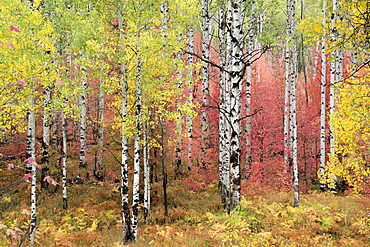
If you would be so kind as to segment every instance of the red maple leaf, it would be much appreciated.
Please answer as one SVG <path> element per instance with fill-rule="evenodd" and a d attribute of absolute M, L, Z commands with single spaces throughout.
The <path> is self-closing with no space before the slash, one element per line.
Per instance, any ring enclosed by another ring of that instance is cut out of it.
<path fill-rule="evenodd" d="M 36 162 L 35 158 L 31 157 L 30 157 L 26 159 L 25 162 L 31 164 L 34 162 Z"/>
<path fill-rule="evenodd" d="M 8 164 L 7 167 L 8 170 L 14 169 L 14 164 Z"/>
<path fill-rule="evenodd" d="M 33 177 L 32 173 L 29 173 L 25 174 L 25 176 L 23 178 L 24 181 L 28 181 L 29 180 Z"/>
<path fill-rule="evenodd" d="M 49 183 L 52 183 L 54 185 L 58 185 L 60 184 L 53 179 L 48 176 L 47 176 L 45 177 L 44 177 L 43 181 L 45 181 Z"/>
<path fill-rule="evenodd" d="M 11 31 L 20 32 L 20 30 L 16 27 L 12 25 L 11 27 L 10 25 L 10 29 Z"/>

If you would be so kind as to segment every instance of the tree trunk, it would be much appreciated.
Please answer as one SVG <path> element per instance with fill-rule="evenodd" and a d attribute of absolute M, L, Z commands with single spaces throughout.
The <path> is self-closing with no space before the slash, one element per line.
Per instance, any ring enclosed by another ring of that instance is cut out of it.
<path fill-rule="evenodd" d="M 79 167 L 86 168 L 86 132 L 87 104 L 87 77 L 86 73 L 85 68 L 82 68 L 82 74 L 83 78 L 81 82 L 81 87 L 83 91 L 80 98 L 81 102 L 81 106 L 80 125 L 80 163 Z"/>
<path fill-rule="evenodd" d="M 47 85 L 44 89 L 44 108 L 43 127 L 43 133 L 42 152 L 42 164 L 46 165 L 47 167 L 49 160 L 49 156 L 50 136 L 50 111 L 49 106 L 51 99 L 51 94 L 50 89 Z"/>
<path fill-rule="evenodd" d="M 251 94 L 252 72 L 252 58 L 255 40 L 255 30 L 256 20 L 254 12 L 255 6 L 255 1 L 251 1 L 251 12 L 249 26 L 248 31 L 249 35 L 248 39 L 248 43 L 246 71 L 246 114 L 251 116 Z M 251 117 L 247 117 L 246 120 L 246 168 L 248 169 L 251 165 L 252 158 L 251 153 Z"/>
<path fill-rule="evenodd" d="M 187 102 L 186 102 L 190 107 L 193 103 L 193 85 L 192 87 L 193 72 L 192 65 L 193 67 L 193 62 L 194 44 L 193 38 L 194 34 L 193 27 L 191 27 L 187 33 L 188 44 L 187 45 L 188 54 L 187 59 L 187 78 L 189 81 L 188 90 L 189 92 L 189 96 L 187 98 Z M 188 144 L 187 148 L 188 154 L 188 169 L 191 170 L 193 165 L 192 164 L 192 126 L 193 128 L 192 116 L 187 116 L 186 119 L 187 132 Z"/>
<path fill-rule="evenodd" d="M 136 77 L 136 110 L 135 114 L 136 118 L 136 129 L 134 141 L 134 168 L 133 187 L 133 191 L 132 214 L 132 234 L 134 239 L 137 239 L 138 220 L 139 202 L 139 190 L 140 168 L 140 150 L 141 128 L 141 124 L 142 92 L 141 80 L 142 72 L 142 65 L 140 51 L 141 47 L 140 46 L 140 40 L 141 24 L 138 24 L 137 41 L 136 49 L 137 51 L 136 64 L 137 68 Z M 138 18 L 140 18 L 140 14 L 138 14 Z"/>
<path fill-rule="evenodd" d="M 32 174 L 31 183 L 31 196 L 30 200 L 31 208 L 30 223 L 29 236 L 30 244 L 32 245 L 36 242 L 34 242 L 36 227 L 36 212 L 37 208 L 36 199 L 36 168 L 34 164 L 36 162 L 27 162 L 26 166 L 27 172 Z M 28 158 L 32 158 L 35 159 L 35 146 L 36 138 L 35 113 L 33 108 L 34 106 L 34 97 L 35 96 L 31 95 L 31 108 L 28 114 L 28 124 L 27 147 L 27 154 Z"/>
<path fill-rule="evenodd" d="M 326 104 L 326 65 L 327 67 L 325 47 L 326 45 L 325 40 L 326 36 L 325 31 L 325 27 L 322 41 L 321 46 L 321 100 L 320 123 L 320 167 L 319 171 L 320 187 L 321 192 L 326 190 L 325 172 L 326 162 Z M 323 27 L 326 22 L 326 0 L 324 0 L 323 3 L 322 15 L 323 19 Z"/>
<path fill-rule="evenodd" d="M 229 168 L 230 162 L 229 151 L 230 147 L 229 136 L 229 130 L 230 128 L 228 120 L 228 111 L 229 113 L 227 95 L 231 92 L 227 89 L 229 82 L 228 68 L 229 62 L 226 58 L 227 46 L 227 42 L 226 38 L 228 35 L 228 30 L 225 10 L 221 7 L 220 14 L 220 31 L 219 35 L 220 41 L 220 65 L 224 70 L 220 72 L 220 79 L 219 120 L 219 172 L 221 192 L 221 201 L 224 208 L 227 208 L 227 203 L 230 199 L 229 200 L 230 186 L 230 182 L 229 178 L 230 174 Z"/>
<path fill-rule="evenodd" d="M 343 67 L 342 62 L 343 56 L 343 52 L 341 48 L 338 48 L 331 54 L 330 73 L 329 111 L 330 117 L 331 119 L 335 113 L 335 107 L 336 103 L 335 98 L 336 85 L 335 84 L 339 83 L 342 79 Z M 331 41 L 336 45 L 339 36 L 338 29 L 334 27 L 339 24 L 336 23 L 341 21 L 341 16 L 339 12 L 340 8 L 340 4 L 338 0 L 333 0 L 333 11 L 331 17 L 332 28 L 330 33 L 331 37 Z M 336 151 L 334 145 L 335 141 L 335 137 L 334 128 L 332 124 L 330 124 L 330 134 L 329 138 L 330 150 L 330 154 L 333 158 L 336 154 Z M 334 190 L 336 189 L 335 185 L 336 179 L 335 175 L 331 176 L 330 190 Z"/>
<path fill-rule="evenodd" d="M 51 94 L 50 89 L 47 85 L 44 89 L 44 108 L 43 127 L 43 131 L 42 152 L 42 159 L 41 163 L 45 166 L 42 169 L 41 179 L 40 183 L 42 189 L 47 190 L 49 182 L 43 181 L 43 178 L 49 175 L 49 170 L 48 166 L 49 162 L 49 158 L 50 136 L 50 110 L 49 106 L 51 99 Z"/>
<path fill-rule="evenodd" d="M 202 0 L 202 61 L 202 120 L 201 126 L 202 136 L 202 157 L 201 159 L 202 167 L 205 168 L 207 161 L 206 161 L 208 141 L 207 137 L 208 125 L 208 113 L 207 113 L 209 102 L 208 103 L 209 91 L 209 65 L 210 53 L 209 55 L 210 49 L 210 32 L 209 27 L 210 29 L 209 5 L 210 5 L 209 0 Z"/>
<path fill-rule="evenodd" d="M 243 53 L 243 37 L 244 39 L 243 28 L 244 13 L 245 7 L 244 8 L 245 0 L 238 0 L 232 3 L 233 18 L 232 35 L 232 59 L 231 78 L 230 115 L 231 129 L 230 144 L 231 150 L 230 159 L 231 187 L 230 206 L 230 210 L 234 210 L 238 205 L 240 201 L 240 155 L 241 151 L 240 142 L 240 94 L 243 76 L 244 76 L 244 70 L 242 61 Z"/>
<path fill-rule="evenodd" d="M 178 67 L 177 75 L 178 83 L 178 87 L 180 94 L 179 93 L 177 112 L 177 118 L 176 127 L 178 138 L 175 156 L 176 167 L 177 171 L 176 169 L 177 174 L 183 174 L 182 161 L 182 112 L 180 107 L 181 107 L 183 96 L 182 98 L 183 80 L 183 76 L 182 69 Z M 178 61 L 181 61 L 181 58 L 183 54 L 182 50 L 177 53 L 177 57 Z M 182 37 L 181 34 L 179 34 L 178 39 L 179 43 L 183 42 L 182 41 Z"/>
<path fill-rule="evenodd" d="M 62 179 L 63 199 L 63 209 L 67 209 L 68 207 L 67 188 L 67 124 L 65 114 L 64 112 L 61 113 L 62 123 L 62 157 Z"/>
<path fill-rule="evenodd" d="M 293 171 L 293 178 L 294 200 L 294 207 L 298 207 L 299 201 L 299 184 L 298 175 L 297 134 L 296 102 L 296 89 L 297 67 L 297 48 L 295 36 L 295 0 L 287 0 L 287 30 L 286 30 L 288 39 L 290 39 L 287 43 L 286 66 L 287 64 L 287 78 L 286 78 L 290 88 L 289 105 L 290 139 L 291 150 Z"/>
<path fill-rule="evenodd" d="M 128 85 L 125 76 L 125 65 L 122 60 L 120 68 L 121 79 L 122 91 L 122 110 L 121 114 L 122 120 L 122 150 L 121 173 L 121 188 L 122 210 L 123 239 L 124 244 L 134 240 L 134 236 L 132 234 L 130 216 L 130 212 L 128 198 L 128 190 L 129 192 L 128 183 L 128 143 L 126 134 L 126 130 L 127 102 L 127 89 Z M 125 52 L 124 39 L 124 32 L 120 31 L 120 57 L 123 58 Z M 123 29 L 122 4 L 121 1 L 118 10 L 118 20 L 119 30 L 124 30 Z"/>
<path fill-rule="evenodd" d="M 149 140 L 147 136 L 148 134 L 148 126 L 146 123 L 145 126 L 143 134 L 144 147 L 143 148 L 143 171 L 144 175 L 143 179 L 144 181 L 144 218 L 147 225 L 149 216 L 151 203 L 150 198 L 150 187 L 151 189 L 150 182 L 150 149 Z"/>

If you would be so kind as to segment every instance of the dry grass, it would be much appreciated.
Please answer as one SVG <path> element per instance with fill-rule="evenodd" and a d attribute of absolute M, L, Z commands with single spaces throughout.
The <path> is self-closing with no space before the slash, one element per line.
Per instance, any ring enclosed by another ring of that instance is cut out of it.
<path fill-rule="evenodd" d="M 249 246 L 370 246 L 370 201 L 366 197 L 351 195 L 339 196 L 328 193 L 311 192 L 301 196 L 301 203 L 299 208 L 291 207 L 293 194 L 268 190 L 259 196 L 243 197 L 239 211 L 227 215 L 221 207 L 217 184 L 211 184 L 204 191 L 196 192 L 186 189 L 180 181 L 173 180 L 168 188 L 169 208 L 168 216 L 164 215 L 161 192 L 159 183 L 153 185 L 153 190 L 157 190 L 157 195 L 153 194 L 153 206 L 149 221 L 149 225 L 145 225 L 141 215 L 138 240 L 129 246 Z M 105 183 L 101 186 L 96 184 L 75 185 L 68 188 L 69 196 L 69 210 L 62 210 L 62 199 L 59 191 L 55 194 L 44 192 L 38 195 L 38 217 L 37 246 L 122 246 L 122 231 L 119 194 L 114 188 L 118 185 Z M 13 244 L 19 244 L 20 240 L 15 239 L 10 235 L 6 235 L 7 229 L 20 228 L 19 236 L 26 232 L 29 216 L 21 211 L 28 208 L 28 184 L 20 186 L 18 193 L 2 204 L 0 222 L 8 227 L 0 230 L 5 236 L 0 238 L 0 245 L 5 246 Z"/>

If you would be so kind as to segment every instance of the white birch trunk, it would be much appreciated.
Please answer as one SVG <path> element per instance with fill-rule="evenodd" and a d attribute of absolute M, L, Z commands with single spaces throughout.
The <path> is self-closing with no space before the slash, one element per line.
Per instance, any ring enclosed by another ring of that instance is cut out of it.
<path fill-rule="evenodd" d="M 332 60 L 330 66 L 330 81 L 329 104 L 329 110 L 330 118 L 332 118 L 335 113 L 335 104 L 336 106 L 335 98 L 336 88 L 335 84 L 340 82 L 342 80 L 343 66 L 342 62 L 343 58 L 343 51 L 341 48 L 337 48 L 332 54 L 331 58 Z M 340 10 L 340 0 L 333 0 L 333 10 L 331 18 L 332 25 L 331 34 L 330 32 L 331 37 L 331 41 L 336 45 L 339 36 L 338 29 L 334 27 L 339 24 L 336 23 L 341 20 L 341 16 L 339 12 Z M 334 145 L 335 141 L 335 137 L 334 128 L 332 124 L 330 124 L 330 135 L 329 139 L 330 149 L 330 154 L 332 157 L 336 155 L 336 151 Z M 331 178 L 330 189 L 335 191 L 336 187 L 335 186 L 336 178 L 334 175 Z"/>
<path fill-rule="evenodd" d="M 133 191 L 132 214 L 132 230 L 133 238 L 136 239 L 137 237 L 138 221 L 139 199 L 139 190 L 140 168 L 140 149 L 141 127 L 141 115 L 142 101 L 141 97 L 142 93 L 141 79 L 142 73 L 142 65 L 140 53 L 140 32 L 141 24 L 138 25 L 137 40 L 137 44 L 136 48 L 137 52 L 137 58 L 136 56 L 137 61 L 136 86 L 136 113 L 135 111 L 136 119 L 136 131 L 134 141 L 134 168 L 133 187 Z"/>
<path fill-rule="evenodd" d="M 122 9 L 121 2 L 118 9 L 118 20 L 120 39 L 120 52 L 121 62 L 120 71 L 121 75 L 122 97 L 122 110 L 121 114 L 122 120 L 122 138 L 121 142 L 122 144 L 122 148 L 121 175 L 121 184 L 122 214 L 123 236 L 123 242 L 127 243 L 134 240 L 131 229 L 130 213 L 128 197 L 128 193 L 129 189 L 128 184 L 128 143 L 126 133 L 127 100 L 127 90 L 128 86 L 125 77 L 125 65 L 123 59 L 125 51 L 124 40 L 123 26 Z"/>
<path fill-rule="evenodd" d="M 209 91 L 209 64 L 208 62 L 210 58 L 210 28 L 209 5 L 210 5 L 209 0 L 202 0 L 202 61 L 202 70 L 201 68 L 202 74 L 202 121 L 201 125 L 202 137 L 202 155 L 201 162 L 204 169 L 206 164 L 206 160 L 208 141 L 207 137 L 208 125 L 208 113 L 207 113 L 209 102 L 208 103 Z"/>
<path fill-rule="evenodd" d="M 294 200 L 294 207 L 298 207 L 299 201 L 299 186 L 298 173 L 297 132 L 296 104 L 296 89 L 297 67 L 297 46 L 295 43 L 295 0 L 287 0 L 287 33 L 288 39 L 291 39 L 291 41 L 287 43 L 287 54 L 286 58 L 287 70 L 287 82 L 290 86 L 290 95 L 289 99 L 290 107 L 289 105 L 290 139 L 293 171 L 293 178 Z"/>
<path fill-rule="evenodd" d="M 42 153 L 42 163 L 46 165 L 48 165 L 49 160 L 49 156 L 50 136 L 50 121 L 51 123 L 50 116 L 50 111 L 49 106 L 51 99 L 51 94 L 50 89 L 47 85 L 44 90 L 44 108 L 43 127 L 43 134 Z"/>
<path fill-rule="evenodd" d="M 180 108 L 182 103 L 182 99 L 183 77 L 182 69 L 178 68 L 177 75 L 178 83 L 178 87 L 180 94 L 179 93 L 177 112 L 178 113 L 177 118 L 176 127 L 178 138 L 175 157 L 177 170 L 177 172 L 181 175 L 183 171 L 182 166 L 182 119 L 182 112 Z M 181 58 L 183 54 L 182 50 L 177 53 L 177 57 L 178 61 L 181 61 Z M 182 36 L 180 33 L 178 37 L 178 42 L 181 43 L 182 41 Z"/>
<path fill-rule="evenodd" d="M 187 45 L 188 54 L 187 59 L 187 78 L 189 81 L 188 88 L 189 94 L 186 101 L 189 106 L 193 104 L 193 88 L 192 84 L 193 74 L 193 62 L 194 44 L 194 34 L 193 27 L 191 27 L 187 33 L 188 44 Z M 193 165 L 192 162 L 192 129 L 193 125 L 192 116 L 187 116 L 186 119 L 187 132 L 188 144 L 187 148 L 188 156 L 188 169 L 191 170 Z"/>
<path fill-rule="evenodd" d="M 145 129 L 143 133 L 143 140 L 144 144 L 143 151 L 143 168 L 144 178 L 143 176 L 144 184 L 144 218 L 147 225 L 148 221 L 150 212 L 150 203 L 151 205 L 150 196 L 150 164 L 149 166 L 150 158 L 150 149 L 149 140 L 147 136 L 148 128 L 147 124 L 146 126 L 145 124 Z"/>
<path fill-rule="evenodd" d="M 221 201 L 225 209 L 227 206 L 227 202 L 229 199 L 229 188 L 230 184 L 229 177 L 229 167 L 230 163 L 229 152 L 230 148 L 229 137 L 229 131 L 230 127 L 228 121 L 228 113 L 229 111 L 228 106 L 229 100 L 227 100 L 227 96 L 229 92 L 226 87 L 228 86 L 230 76 L 227 75 L 229 61 L 226 60 L 227 48 L 227 42 L 226 38 L 228 35 L 228 30 L 225 9 L 221 7 L 220 14 L 220 31 L 219 35 L 220 41 L 220 66 L 225 70 L 220 72 L 220 91 L 219 120 L 219 173 L 221 189 Z"/>
<path fill-rule="evenodd" d="M 320 122 L 320 167 L 319 171 L 320 187 L 321 191 L 325 191 L 326 189 L 325 173 L 326 161 L 326 104 L 326 66 L 327 66 L 325 49 L 326 45 L 325 40 L 326 36 L 325 31 L 325 27 L 322 41 L 321 46 L 321 99 Z M 323 0 L 323 10 L 322 8 L 323 26 L 324 26 L 326 22 L 326 0 Z"/>
<path fill-rule="evenodd" d="M 27 162 L 26 166 L 27 172 L 32 174 L 31 183 L 31 195 L 30 200 L 31 208 L 30 223 L 29 236 L 30 244 L 33 245 L 34 243 L 36 227 L 36 212 L 37 208 L 36 199 L 36 168 L 33 162 Z M 27 156 L 35 159 L 35 150 L 36 136 L 35 113 L 33 108 L 34 106 L 34 97 L 32 93 L 30 101 L 31 105 L 31 109 L 29 111 L 28 120 L 27 151 Z"/>
<path fill-rule="evenodd" d="M 81 102 L 80 101 L 81 105 L 80 126 L 80 155 L 79 160 L 80 158 L 80 163 L 79 167 L 86 168 L 86 130 L 87 104 L 87 86 L 88 88 L 87 82 L 87 78 L 85 68 L 82 68 L 82 74 L 83 78 L 80 85 L 83 91 L 80 98 Z"/>
<path fill-rule="evenodd" d="M 68 207 L 67 187 L 67 124 L 65 114 L 64 112 L 61 113 L 62 123 L 62 148 L 63 152 L 62 157 L 62 181 L 63 205 L 63 209 L 67 209 Z"/>
<path fill-rule="evenodd" d="M 234 210 L 238 205 L 240 201 L 240 155 L 241 151 L 240 142 L 240 94 L 243 75 L 242 51 L 243 35 L 243 21 L 245 0 L 238 0 L 232 3 L 233 18 L 232 33 L 232 57 L 231 80 L 230 114 L 231 130 L 230 142 L 231 152 L 230 159 L 231 187 L 230 206 L 230 210 Z"/>

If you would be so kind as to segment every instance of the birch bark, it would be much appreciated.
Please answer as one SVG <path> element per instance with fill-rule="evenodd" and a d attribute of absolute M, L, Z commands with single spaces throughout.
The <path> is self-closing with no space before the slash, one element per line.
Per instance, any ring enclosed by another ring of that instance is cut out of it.
<path fill-rule="evenodd" d="M 83 79 L 81 81 L 81 85 L 80 85 L 83 91 L 80 98 L 81 109 L 80 122 L 80 155 L 79 160 L 80 158 L 80 163 L 79 167 L 86 168 L 86 130 L 87 124 L 86 126 L 87 108 L 87 86 L 88 88 L 87 81 L 87 77 L 86 73 L 85 68 L 82 68 Z"/>
<path fill-rule="evenodd" d="M 298 207 L 299 201 L 299 186 L 298 173 L 297 132 L 296 104 L 296 89 L 297 67 L 297 48 L 295 34 L 295 0 L 287 0 L 287 38 L 288 40 L 287 45 L 286 64 L 287 66 L 286 71 L 287 69 L 286 76 L 287 74 L 286 83 L 288 84 L 290 90 L 289 103 L 289 117 L 290 127 L 289 131 L 290 133 L 291 157 L 293 169 L 293 178 L 294 200 L 294 207 Z"/>
<path fill-rule="evenodd" d="M 63 205 L 63 209 L 67 209 L 68 207 L 67 187 L 67 124 L 64 111 L 61 113 L 62 123 L 62 170 L 62 181 Z"/>
<path fill-rule="evenodd" d="M 229 151 L 230 147 L 229 138 L 229 130 L 230 128 L 228 120 L 228 115 L 229 111 L 228 106 L 229 101 L 227 98 L 229 91 L 227 88 L 229 83 L 229 79 L 228 70 L 229 61 L 227 61 L 227 43 L 228 29 L 231 27 L 227 27 L 227 14 L 225 14 L 229 12 L 222 8 L 220 10 L 220 31 L 219 35 L 220 41 L 220 65 L 224 70 L 220 72 L 220 89 L 219 122 L 219 173 L 221 189 L 221 201 L 224 208 L 227 208 L 227 203 L 229 199 L 230 187 L 230 182 L 229 178 L 230 174 L 229 168 L 230 162 Z"/>
<path fill-rule="evenodd" d="M 30 244 L 32 245 L 35 243 L 34 238 L 35 240 L 36 222 L 36 213 L 37 209 L 36 198 L 36 168 L 34 164 L 36 162 L 27 162 L 26 166 L 27 172 L 32 174 L 31 183 L 31 195 L 30 200 L 31 208 L 30 223 L 29 236 Z M 34 96 L 32 93 L 30 101 L 31 108 L 28 113 L 28 124 L 27 147 L 27 154 L 28 158 L 35 160 L 35 154 L 36 132 L 36 128 L 34 106 Z M 32 89 L 33 91 L 33 84 Z"/>
<path fill-rule="evenodd" d="M 325 40 L 326 38 L 325 27 L 323 37 L 321 44 L 321 99 L 320 122 L 320 169 L 319 171 L 320 187 L 321 192 L 326 190 L 325 174 L 326 160 L 326 67 L 327 65 L 325 48 L 326 46 Z M 322 14 L 323 20 L 322 24 L 324 28 L 326 21 L 326 0 L 323 0 Z"/>
<path fill-rule="evenodd" d="M 143 176 L 144 184 L 144 218 L 146 222 L 147 225 L 148 223 L 148 218 L 149 218 L 151 202 L 150 197 L 150 187 L 151 189 L 150 180 L 150 163 L 149 165 L 150 159 L 150 147 L 148 135 L 149 129 L 148 131 L 148 126 L 146 123 L 144 127 L 143 138 L 144 145 L 143 150 L 143 168 L 144 178 Z"/>
<path fill-rule="evenodd" d="M 230 158 L 231 187 L 230 204 L 230 210 L 234 210 L 238 205 L 240 201 L 240 154 L 241 150 L 240 143 L 240 97 L 241 85 L 244 73 L 242 58 L 243 56 L 243 47 L 242 47 L 244 35 L 243 30 L 243 24 L 245 7 L 245 0 L 238 0 L 232 3 L 233 20 L 232 25 L 232 57 L 231 80 L 230 109 L 231 134 L 230 139 L 230 147 L 231 151 Z"/>
<path fill-rule="evenodd" d="M 208 62 L 210 58 L 210 32 L 209 27 L 210 29 L 209 5 L 210 5 L 209 0 L 202 0 L 202 61 L 202 94 L 202 123 L 201 127 L 202 135 L 202 158 L 201 162 L 204 169 L 206 165 L 207 146 L 208 142 L 207 138 L 208 122 L 208 115 L 207 111 L 209 103 L 208 101 L 209 93 L 209 64 Z"/>
<path fill-rule="evenodd" d="M 139 22 L 138 26 L 137 39 L 136 51 L 137 49 L 136 64 L 137 68 L 136 77 L 136 110 L 135 114 L 136 118 L 136 131 L 134 141 L 134 168 L 133 187 L 133 191 L 132 214 L 132 230 L 133 238 L 136 239 L 137 237 L 138 222 L 139 200 L 139 190 L 140 168 L 140 150 L 141 128 L 141 122 L 142 92 L 141 80 L 142 74 L 142 65 L 140 51 L 140 35 L 141 25 Z M 140 16 L 137 17 L 140 18 Z"/>
<path fill-rule="evenodd" d="M 126 133 L 127 100 L 127 89 L 128 85 L 125 76 L 125 65 L 123 59 L 125 51 L 124 38 L 123 26 L 122 7 L 122 2 L 120 2 L 118 9 L 118 21 L 120 41 L 120 53 L 121 59 L 120 72 L 121 76 L 122 98 L 122 110 L 121 114 L 122 120 L 122 138 L 121 142 L 122 146 L 122 150 L 121 173 L 121 192 L 122 214 L 123 236 L 123 242 L 127 243 L 135 239 L 132 234 L 130 217 L 130 213 L 128 197 L 128 193 L 129 189 L 128 184 L 128 143 Z"/>
<path fill-rule="evenodd" d="M 187 37 L 188 41 L 187 46 L 188 53 L 187 60 L 187 65 L 188 67 L 186 72 L 187 74 L 187 79 L 189 80 L 189 84 L 188 88 L 189 94 L 186 101 L 189 106 L 193 104 L 193 88 L 192 84 L 193 74 L 193 62 L 194 44 L 194 34 L 193 27 L 190 27 L 188 32 L 187 33 Z M 186 119 L 187 133 L 188 143 L 187 147 L 188 157 L 188 170 L 191 170 L 193 165 L 192 162 L 192 132 L 193 125 L 192 116 L 187 115 Z"/>

